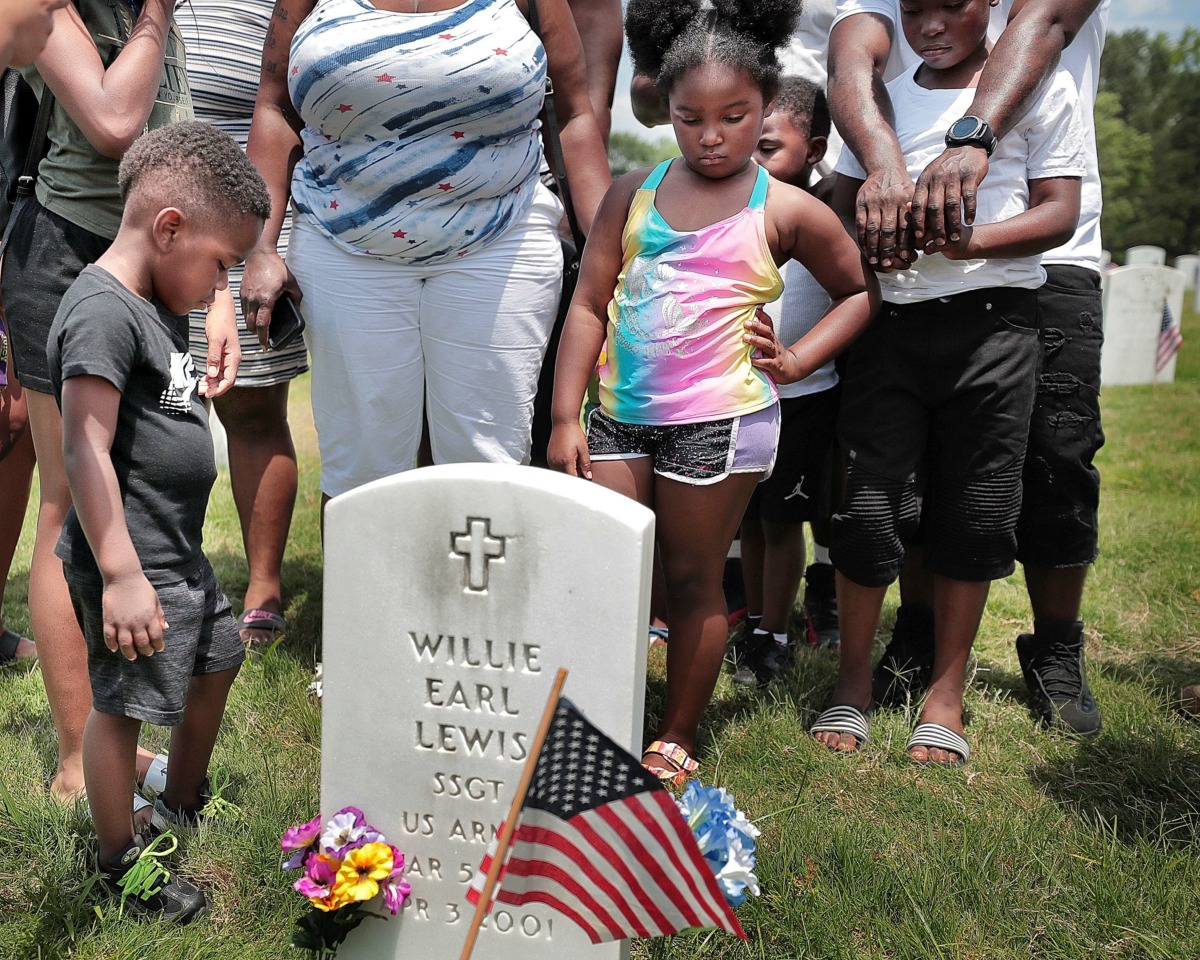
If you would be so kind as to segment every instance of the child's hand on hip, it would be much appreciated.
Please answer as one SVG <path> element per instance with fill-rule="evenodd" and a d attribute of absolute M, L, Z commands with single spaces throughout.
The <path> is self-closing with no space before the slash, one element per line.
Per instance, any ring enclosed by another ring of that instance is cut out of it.
<path fill-rule="evenodd" d="M 140 655 L 148 657 L 164 649 L 163 633 L 168 627 L 155 590 L 141 571 L 133 575 L 111 579 L 104 586 L 102 603 L 104 626 L 104 641 L 109 650 L 133 661 Z"/>
<path fill-rule="evenodd" d="M 803 374 L 798 361 L 788 348 L 779 341 L 771 319 L 760 307 L 756 311 L 754 317 L 746 323 L 744 340 L 752 349 L 751 364 L 766 373 L 777 383 L 782 384 L 791 383 L 801 379 Z"/>
<path fill-rule="evenodd" d="M 590 453 L 584 432 L 578 424 L 554 425 L 547 451 L 547 459 L 550 466 L 568 475 L 592 479 Z"/>

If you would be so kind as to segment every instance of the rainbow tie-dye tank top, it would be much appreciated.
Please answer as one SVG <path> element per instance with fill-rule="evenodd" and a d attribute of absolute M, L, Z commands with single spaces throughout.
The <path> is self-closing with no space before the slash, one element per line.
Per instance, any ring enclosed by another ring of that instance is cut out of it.
<path fill-rule="evenodd" d="M 737 214 L 695 231 L 675 231 L 655 208 L 656 191 L 672 161 L 668 160 L 656 167 L 634 195 L 623 234 L 623 265 L 608 312 L 607 338 L 599 369 L 601 406 L 607 414 L 621 422 L 656 425 L 700 422 L 741 416 L 770 406 L 778 396 L 772 379 L 751 365 L 751 350 L 743 341 L 744 325 L 759 305 L 779 298 L 784 284 L 769 250 L 764 233 L 764 213 L 769 174 L 760 167 L 748 205 Z"/>

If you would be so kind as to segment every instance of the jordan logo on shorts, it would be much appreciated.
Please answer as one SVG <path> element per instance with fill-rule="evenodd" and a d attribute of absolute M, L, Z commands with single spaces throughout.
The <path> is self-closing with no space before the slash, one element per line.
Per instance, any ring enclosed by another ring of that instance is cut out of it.
<path fill-rule="evenodd" d="M 193 358 L 189 352 L 181 353 L 171 352 L 170 357 L 170 382 L 160 396 L 160 407 L 167 412 L 184 413 L 190 411 L 192 394 L 196 386 Z"/>
<path fill-rule="evenodd" d="M 784 496 L 784 501 L 798 496 L 804 499 L 809 499 L 808 495 L 803 492 L 802 487 L 805 477 L 802 476 L 795 486 L 792 492 Z"/>

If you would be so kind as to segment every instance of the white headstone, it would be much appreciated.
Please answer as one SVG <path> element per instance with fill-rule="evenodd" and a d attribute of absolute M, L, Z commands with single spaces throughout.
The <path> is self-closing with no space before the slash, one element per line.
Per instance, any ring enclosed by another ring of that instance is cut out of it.
<path fill-rule="evenodd" d="M 1104 341 L 1101 362 L 1101 381 L 1103 386 L 1142 384 L 1174 381 L 1175 358 L 1157 371 L 1159 342 L 1165 312 L 1174 324 L 1179 324 L 1182 310 L 1184 281 L 1182 274 L 1174 268 L 1142 265 L 1115 269 L 1105 275 L 1103 282 Z"/>
<path fill-rule="evenodd" d="M 1125 266 L 1142 265 L 1151 265 L 1164 266 L 1166 261 L 1166 254 L 1163 248 L 1151 245 L 1130 246 L 1126 251 Z"/>
<path fill-rule="evenodd" d="M 1175 259 L 1174 267 L 1184 275 L 1186 289 L 1196 289 L 1200 280 L 1200 255 L 1181 255 Z"/>
<path fill-rule="evenodd" d="M 324 668 L 321 811 L 326 817 L 352 803 L 406 855 L 413 894 L 398 917 L 363 923 L 338 952 L 343 960 L 458 960 L 473 912 L 464 894 L 511 800 L 558 666 L 571 670 L 564 692 L 601 729 L 636 754 L 641 748 L 650 581 L 654 534 L 654 515 L 636 502 L 589 482 L 530 467 L 466 464 L 423 468 L 367 485 L 330 501 L 326 515 L 323 652 Z M 629 955 L 626 942 L 593 945 L 567 918 L 539 905 L 516 908 L 497 904 L 474 950 L 480 960 L 618 960 Z"/>

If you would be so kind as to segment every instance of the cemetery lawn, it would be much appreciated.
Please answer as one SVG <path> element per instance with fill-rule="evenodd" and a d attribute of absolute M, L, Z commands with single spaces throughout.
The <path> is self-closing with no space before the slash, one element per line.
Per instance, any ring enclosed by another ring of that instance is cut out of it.
<path fill-rule="evenodd" d="M 1200 677 L 1200 317 L 1188 310 L 1176 382 L 1166 387 L 1111 388 L 1104 393 L 1102 548 L 1085 600 L 1090 681 L 1104 714 L 1104 733 L 1091 745 L 1037 731 L 1027 705 L 1013 642 L 1031 624 L 1020 574 L 994 586 L 981 631 L 967 702 L 971 762 L 961 770 L 918 769 L 902 749 L 915 716 L 901 711 L 876 713 L 870 741 L 858 755 L 832 755 L 812 742 L 805 731 L 834 686 L 835 654 L 803 649 L 794 670 L 763 696 L 733 687 L 723 675 L 707 718 L 701 752 L 703 780 L 727 787 L 762 830 L 758 871 L 764 893 L 738 911 L 749 942 L 705 931 L 633 946 L 635 958 L 1063 958 L 1200 958 L 1200 722 L 1181 713 L 1179 690 Z M 211 889 L 212 915 L 184 929 L 120 919 L 114 903 L 91 890 L 94 843 L 83 812 L 52 804 L 43 789 L 54 771 L 54 739 L 40 672 L 19 665 L 0 671 L 0 959 L 261 960 L 302 956 L 287 943 L 303 904 L 280 867 L 279 833 L 318 812 L 320 713 L 304 694 L 320 648 L 321 575 L 316 454 L 305 381 L 293 389 L 292 420 L 301 462 L 301 490 L 284 572 L 289 638 L 275 654 L 249 661 L 234 688 L 212 770 L 239 813 L 182 838 L 179 859 L 185 872 Z M 227 477 L 221 477 L 210 509 L 206 547 L 237 610 L 247 575 Z M 31 506 L 5 599 L 4 618 L 13 629 L 28 630 L 27 594 L 34 511 Z M 652 733 L 665 688 L 663 655 L 655 650 L 650 666 L 646 729 Z M 385 737 L 372 723 L 371 703 L 386 694 L 363 680 L 363 736 Z M 145 744 L 165 750 L 164 731 L 148 728 Z M 881 645 L 895 611 L 895 592 L 888 599 Z"/>

